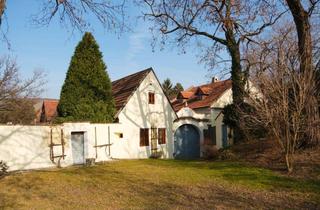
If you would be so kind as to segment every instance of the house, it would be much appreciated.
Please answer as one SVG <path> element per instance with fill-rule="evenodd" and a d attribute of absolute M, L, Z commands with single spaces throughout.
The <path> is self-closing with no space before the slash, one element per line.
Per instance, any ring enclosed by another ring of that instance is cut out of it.
<path fill-rule="evenodd" d="M 42 123 L 51 123 L 57 115 L 57 108 L 59 101 L 60 100 L 52 99 L 44 99 L 42 103 L 42 105 L 40 117 L 39 122 Z"/>
<path fill-rule="evenodd" d="M 222 109 L 228 104 L 232 103 L 232 92 L 231 88 L 232 84 L 231 79 L 220 81 L 213 77 L 211 83 L 193 87 L 191 87 L 179 93 L 176 98 L 172 101 L 172 105 L 177 113 L 178 117 L 174 122 L 174 149 L 175 147 L 174 156 L 176 158 L 186 159 L 198 158 L 203 156 L 207 145 L 213 145 L 218 148 L 226 147 L 232 143 L 232 130 L 223 124 L 223 118 Z"/>
<path fill-rule="evenodd" d="M 111 157 L 116 158 L 146 158 L 154 156 L 161 156 L 165 158 L 173 158 L 173 122 L 178 118 L 169 100 L 164 92 L 158 79 L 152 68 L 147 69 L 112 82 L 112 90 L 117 111 L 115 117 L 117 122 L 123 125 L 124 129 L 122 135 L 122 139 L 112 145 L 111 150 L 118 151 Z"/>
<path fill-rule="evenodd" d="M 147 158 L 151 156 L 159 156 L 165 158 L 173 158 L 173 122 L 177 116 L 169 100 L 162 89 L 161 85 L 152 68 L 148 69 L 138 72 L 112 82 L 112 91 L 116 106 L 115 123 L 119 124 L 123 127 L 123 131 L 118 133 L 120 140 L 111 143 L 110 149 L 112 154 L 112 158 Z M 59 101 L 46 99 L 43 102 L 41 113 L 40 122 L 50 124 L 57 114 L 57 106 Z M 83 127 L 78 131 L 85 132 Z M 85 136 L 83 141 L 89 141 Z"/>

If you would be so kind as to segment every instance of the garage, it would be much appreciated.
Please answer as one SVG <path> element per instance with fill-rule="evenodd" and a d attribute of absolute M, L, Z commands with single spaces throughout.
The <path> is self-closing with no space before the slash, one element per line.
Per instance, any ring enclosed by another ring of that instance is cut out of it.
<path fill-rule="evenodd" d="M 190 124 L 184 124 L 177 129 L 174 135 L 174 157 L 177 159 L 196 159 L 200 158 L 200 136 L 198 131 L 196 127 Z"/>

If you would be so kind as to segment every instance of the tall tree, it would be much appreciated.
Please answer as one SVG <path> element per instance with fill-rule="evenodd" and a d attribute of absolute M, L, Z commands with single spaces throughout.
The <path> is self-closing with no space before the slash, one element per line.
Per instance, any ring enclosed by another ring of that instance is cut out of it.
<path fill-rule="evenodd" d="M 308 6 L 305 8 L 303 5 L 302 0 L 286 0 L 286 2 L 292 15 L 295 24 L 298 37 L 298 47 L 300 58 L 300 72 L 311 71 L 313 70 L 312 59 L 312 39 L 311 32 L 310 17 L 312 14 L 317 5 L 320 1 L 318 0 L 308 0 Z"/>
<path fill-rule="evenodd" d="M 262 33 L 266 27 L 273 25 L 282 14 L 277 12 L 277 5 L 268 3 L 265 1 L 252 0 L 248 1 L 241 1 L 225 0 L 221 1 L 209 0 L 143 0 L 143 3 L 148 6 L 148 11 L 144 13 L 146 18 L 154 23 L 153 31 L 158 31 L 161 39 L 161 43 L 165 43 L 171 34 L 174 42 L 183 47 L 188 43 L 198 42 L 198 46 L 207 46 L 204 57 L 207 62 L 215 64 L 214 60 L 220 56 L 216 53 L 222 48 L 226 49 L 230 56 L 231 60 L 231 73 L 233 97 L 233 101 L 236 106 L 240 106 L 243 102 L 244 98 L 245 75 L 243 71 L 241 62 L 242 60 L 240 47 L 242 43 L 252 42 L 254 37 Z M 234 133 L 239 133 L 236 129 Z"/>
<path fill-rule="evenodd" d="M 91 33 L 86 32 L 77 46 L 74 54 L 71 60 L 64 84 L 63 85 L 60 96 L 60 101 L 58 107 L 58 120 L 65 121 L 74 121 L 107 122 L 112 122 L 113 120 L 115 109 L 114 101 L 112 95 L 112 91 L 111 82 L 106 71 L 106 66 L 103 61 L 102 54 L 99 50 L 99 47 Z"/>
<path fill-rule="evenodd" d="M 126 0 L 75 0 L 43 0 L 38 2 L 38 10 L 35 14 L 31 14 L 31 24 L 42 27 L 50 24 L 55 17 L 64 28 L 68 28 L 72 32 L 76 30 L 83 32 L 92 29 L 91 23 L 96 20 L 106 29 L 121 32 L 129 27 L 125 23 L 126 16 L 124 11 L 125 9 L 125 4 Z M 6 0 L 0 0 L 0 28 L 3 28 L 7 10 L 13 10 L 15 8 L 7 7 L 8 1 Z M 6 35 L 1 29 L 1 33 L 0 37 L 7 41 L 8 46 L 11 46 Z"/>
<path fill-rule="evenodd" d="M 184 90 L 184 89 L 181 83 L 176 83 L 176 84 L 173 89 L 175 93 L 176 96 L 179 92 L 180 92 Z"/>
<path fill-rule="evenodd" d="M 162 87 L 167 96 L 168 96 L 169 98 L 172 93 L 173 84 L 172 83 L 170 79 L 168 78 L 164 80 L 162 84 Z"/>

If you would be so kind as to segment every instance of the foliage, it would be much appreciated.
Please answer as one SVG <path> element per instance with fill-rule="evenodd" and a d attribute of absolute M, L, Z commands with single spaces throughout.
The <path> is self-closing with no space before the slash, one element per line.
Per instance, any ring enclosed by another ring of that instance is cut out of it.
<path fill-rule="evenodd" d="M 160 44 L 175 43 L 183 49 L 190 43 L 198 47 L 192 49 L 202 48 L 202 61 L 210 65 L 210 68 L 214 68 L 220 61 L 225 62 L 218 53 L 222 50 L 226 50 L 230 56 L 232 88 L 233 103 L 239 105 L 244 102 L 246 75 L 246 70 L 242 68 L 243 58 L 241 50 L 242 45 L 250 45 L 254 38 L 261 34 L 267 28 L 271 26 L 285 13 L 278 10 L 279 3 L 276 1 L 271 2 L 261 1 L 200 1 L 178 0 L 140 0 L 148 9 L 144 12 L 145 18 L 154 24 L 151 28 L 152 32 L 156 31 L 154 40 L 159 42 Z M 234 132 L 238 137 L 240 131 L 235 127 Z"/>
<path fill-rule="evenodd" d="M 31 17 L 32 23 L 41 26 L 47 26 L 56 16 L 61 24 L 65 27 L 69 26 L 73 29 L 76 29 L 82 31 L 91 27 L 90 23 L 94 17 L 102 24 L 102 26 L 108 29 L 116 29 L 123 30 L 125 26 L 124 22 L 125 16 L 124 7 L 125 9 L 125 0 L 110 1 L 92 0 L 81 0 L 77 1 L 65 0 L 58 0 L 54 1 L 46 1 L 42 2 L 37 5 L 38 12 Z M 1 22 L 4 18 L 7 8 L 6 6 L 7 2 L 6 0 L 0 0 L 0 26 L 2 25 Z"/>
<path fill-rule="evenodd" d="M 172 92 L 173 85 L 170 79 L 168 78 L 164 80 L 162 84 L 162 87 L 164 91 L 167 96 L 170 96 Z"/>
<path fill-rule="evenodd" d="M 35 113 L 33 101 L 32 99 L 14 99 L 16 100 L 11 100 L 7 102 L 13 105 L 10 110 L 6 110 L 1 112 L 0 119 L 0 123 L 24 124 L 33 124 L 36 116 Z"/>
<path fill-rule="evenodd" d="M 178 84 L 177 82 L 173 89 L 175 93 L 176 94 L 177 94 L 182 91 L 184 90 L 184 89 L 181 83 L 178 82 Z"/>
<path fill-rule="evenodd" d="M 259 111 L 254 108 L 254 107 L 247 103 L 243 103 L 239 106 L 234 105 L 236 104 L 230 104 L 225 106 L 222 111 L 223 115 L 223 123 L 227 125 L 232 129 L 239 129 L 240 132 L 237 134 L 242 136 L 234 136 L 235 143 L 239 139 L 249 139 L 263 138 L 267 136 L 268 132 L 264 126 L 260 124 L 256 123 L 255 127 L 245 126 L 247 122 L 247 121 L 243 119 L 241 115 L 245 115 L 258 116 L 257 112 Z"/>
<path fill-rule="evenodd" d="M 71 60 L 64 84 L 61 91 L 60 100 L 58 107 L 58 120 L 65 121 L 81 121 L 100 122 L 104 123 L 113 121 L 115 111 L 115 107 L 112 92 L 111 82 L 106 71 L 106 66 L 103 61 L 102 54 L 99 50 L 99 47 L 94 38 L 91 34 L 87 32 L 79 43 Z"/>
<path fill-rule="evenodd" d="M 5 162 L 1 160 L 0 161 L 0 177 L 4 176 L 7 172 L 9 168 Z"/>
<path fill-rule="evenodd" d="M 292 28 L 282 26 L 279 30 L 279 34 L 275 34 L 265 45 L 254 48 L 248 58 L 258 65 L 252 66 L 253 73 L 251 79 L 253 86 L 259 90 L 256 94 L 252 93 L 247 96 L 246 101 L 257 111 L 255 115 L 251 114 L 247 114 L 243 111 L 239 122 L 246 122 L 239 125 L 246 129 L 255 128 L 257 124 L 262 126 L 268 131 L 277 142 L 286 161 L 288 171 L 293 172 L 294 157 L 297 150 L 307 145 L 315 145 L 319 143 L 320 133 L 319 105 L 315 94 L 317 90 L 314 71 L 305 71 L 301 72 L 300 59 Z"/>
<path fill-rule="evenodd" d="M 173 85 L 170 79 L 168 78 L 164 80 L 162 84 L 162 87 L 167 96 L 171 99 L 175 97 L 179 92 L 183 91 L 183 85 L 182 87 L 181 83 L 176 83 L 176 84 L 173 88 Z"/>
<path fill-rule="evenodd" d="M 30 123 L 34 118 L 34 112 L 32 107 L 32 103 L 30 98 L 39 97 L 43 90 L 43 87 L 45 83 L 45 74 L 41 71 L 35 71 L 31 77 L 27 79 L 22 79 L 20 74 L 19 69 L 15 60 L 7 56 L 0 58 L 0 122 L 5 123 L 9 121 L 17 123 Z"/>

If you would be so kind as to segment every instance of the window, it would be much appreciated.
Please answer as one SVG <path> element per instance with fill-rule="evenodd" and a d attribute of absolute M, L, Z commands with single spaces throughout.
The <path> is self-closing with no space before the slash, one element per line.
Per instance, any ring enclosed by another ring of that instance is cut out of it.
<path fill-rule="evenodd" d="M 149 146 L 149 129 L 147 128 L 140 128 L 140 144 L 141 148 L 143 146 Z"/>
<path fill-rule="evenodd" d="M 203 131 L 204 137 L 204 144 L 209 145 L 216 145 L 216 129 L 215 125 L 213 128 L 211 125 L 208 125 L 208 129 L 204 129 Z"/>
<path fill-rule="evenodd" d="M 153 92 L 149 92 L 148 95 L 148 100 L 149 104 L 155 104 L 155 94 Z"/>
<path fill-rule="evenodd" d="M 159 128 L 158 131 L 158 144 L 166 144 L 166 129 L 164 128 Z"/>

